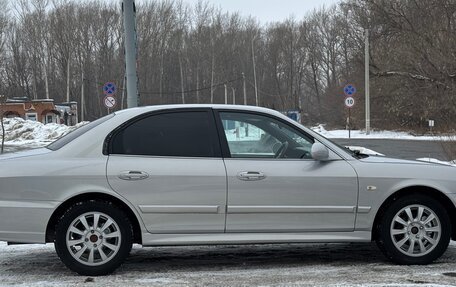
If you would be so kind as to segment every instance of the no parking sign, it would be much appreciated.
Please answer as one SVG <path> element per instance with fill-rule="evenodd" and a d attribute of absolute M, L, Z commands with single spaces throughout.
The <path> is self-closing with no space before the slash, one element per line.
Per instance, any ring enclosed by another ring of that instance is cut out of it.
<path fill-rule="evenodd" d="M 356 92 L 356 90 L 355 86 L 351 84 L 347 84 L 344 88 L 343 90 L 345 95 L 349 97 L 354 95 Z"/>
<path fill-rule="evenodd" d="M 112 82 L 107 82 L 103 87 L 103 93 L 108 96 L 114 95 L 115 94 L 117 89 L 116 85 Z"/>

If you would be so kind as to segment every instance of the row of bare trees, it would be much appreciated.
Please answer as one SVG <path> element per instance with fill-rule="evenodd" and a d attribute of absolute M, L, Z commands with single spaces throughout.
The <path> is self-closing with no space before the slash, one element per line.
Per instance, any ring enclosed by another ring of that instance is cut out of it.
<path fill-rule="evenodd" d="M 173 103 L 244 103 L 244 94 L 248 104 L 265 106 L 283 111 L 291 109 L 301 110 L 303 122 L 309 124 L 324 122 L 339 126 L 344 125 L 346 114 L 343 104 L 342 87 L 350 82 L 358 88 L 353 114 L 356 126 L 362 127 L 364 115 L 363 101 L 364 29 L 369 29 L 371 36 L 371 63 L 372 127 L 424 129 L 427 119 L 433 118 L 441 129 L 453 129 L 456 116 L 455 96 L 456 64 L 456 2 L 452 0 L 344 0 L 339 5 L 313 11 L 301 19 L 290 18 L 285 21 L 263 24 L 250 17 L 242 17 L 236 13 L 227 13 L 202 1 L 192 7 L 178 0 L 165 1 L 143 1 L 137 6 L 138 68 L 140 99 L 141 105 Z M 92 120 L 108 113 L 101 103 L 103 82 L 112 81 L 117 83 L 119 100 L 125 95 L 123 35 L 120 1 L 14 0 L 0 0 L 0 5 L 9 9 L 0 10 L 0 92 L 9 97 L 52 98 L 56 101 L 77 101 L 82 105 L 80 118 Z"/>

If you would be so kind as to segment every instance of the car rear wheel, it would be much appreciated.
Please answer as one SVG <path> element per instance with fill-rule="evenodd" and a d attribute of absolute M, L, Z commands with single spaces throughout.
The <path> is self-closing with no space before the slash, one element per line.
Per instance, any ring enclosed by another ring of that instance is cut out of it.
<path fill-rule="evenodd" d="M 58 255 L 64 264 L 70 269 L 82 275 L 96 276 L 109 274 L 121 265 L 130 252 L 132 245 L 132 227 L 125 214 L 110 203 L 97 201 L 79 202 L 69 208 L 66 212 L 60 219 L 56 227 L 55 248 Z"/>
<path fill-rule="evenodd" d="M 430 197 L 418 194 L 400 198 L 394 202 L 388 207 L 380 220 L 378 228 L 378 233 L 377 244 L 387 258 L 397 263 L 410 265 L 417 264 L 428 264 L 441 256 L 447 248 L 450 240 L 451 228 L 450 220 L 444 206 L 438 201 Z"/>

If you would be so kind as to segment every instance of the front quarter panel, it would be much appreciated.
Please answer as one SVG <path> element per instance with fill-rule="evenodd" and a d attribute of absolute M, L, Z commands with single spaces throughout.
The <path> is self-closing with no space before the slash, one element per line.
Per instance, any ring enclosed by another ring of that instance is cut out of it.
<path fill-rule="evenodd" d="M 359 178 L 359 190 L 358 211 L 355 229 L 361 231 L 372 230 L 375 217 L 382 204 L 393 194 L 405 188 L 421 186 L 434 189 L 445 194 L 455 203 L 453 194 L 455 193 L 456 181 L 456 168 L 447 166 L 415 163 L 410 162 L 406 163 L 371 162 L 353 161 L 351 163 L 357 171 Z"/>

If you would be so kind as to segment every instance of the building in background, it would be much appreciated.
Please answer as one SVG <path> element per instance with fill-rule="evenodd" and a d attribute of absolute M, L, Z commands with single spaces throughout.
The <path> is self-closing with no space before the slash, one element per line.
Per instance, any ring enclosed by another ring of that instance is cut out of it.
<path fill-rule="evenodd" d="M 2 104 L 1 108 L 3 112 L 4 117 L 10 118 L 15 117 L 19 117 L 27 120 L 38 121 L 44 124 L 54 123 L 70 125 L 74 125 L 78 123 L 77 108 L 77 102 L 62 103 L 55 106 L 53 99 L 44 99 L 30 100 L 27 98 L 12 98 L 6 100 L 6 102 Z"/>

